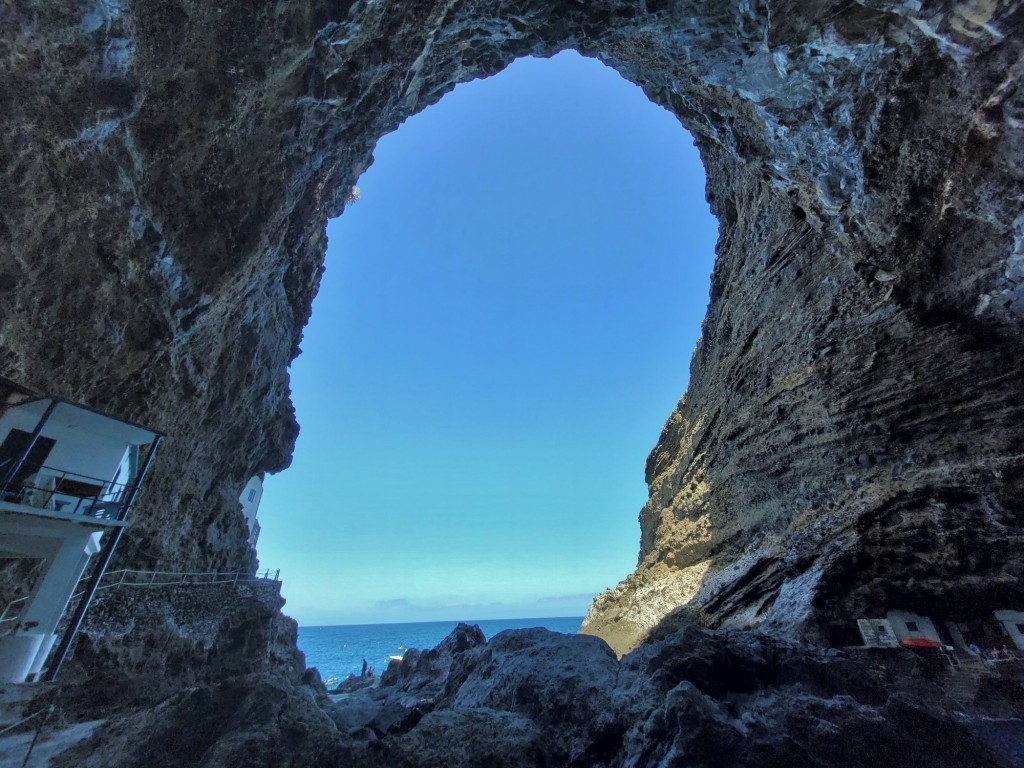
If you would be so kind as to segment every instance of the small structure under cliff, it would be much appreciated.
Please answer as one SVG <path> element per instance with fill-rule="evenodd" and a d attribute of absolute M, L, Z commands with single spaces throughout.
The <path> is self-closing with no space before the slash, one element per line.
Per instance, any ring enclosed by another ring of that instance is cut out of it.
<path fill-rule="evenodd" d="M 0 557 L 5 563 L 5 576 L 28 562 L 24 572 L 34 577 L 19 585 L 25 593 L 12 600 L 5 599 L 0 617 L 0 682 L 22 682 L 39 678 L 44 671 L 52 679 L 63 660 L 93 596 L 98 578 L 103 573 L 128 523 L 129 513 L 160 440 L 160 433 L 96 412 L 89 407 L 50 396 L 35 396 L 14 384 L 0 379 Z M 99 554 L 92 566 L 97 577 L 86 583 L 80 581 L 94 555 Z M 68 606 L 75 612 L 59 638 L 58 627 Z"/>

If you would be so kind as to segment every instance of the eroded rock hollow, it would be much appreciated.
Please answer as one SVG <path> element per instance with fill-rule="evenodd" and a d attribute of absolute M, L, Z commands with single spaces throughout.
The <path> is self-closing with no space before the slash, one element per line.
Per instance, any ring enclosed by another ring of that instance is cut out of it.
<path fill-rule="evenodd" d="M 370 162 L 376 140 L 465 80 L 493 75 L 517 57 L 572 49 L 604 61 L 673 113 L 696 139 L 708 173 L 707 196 L 721 226 L 709 309 L 688 387 L 646 464 L 651 498 L 640 514 L 640 554 L 637 572 L 595 602 L 585 626 L 621 652 L 633 647 L 674 609 L 709 627 L 756 627 L 779 636 L 844 643 L 854 618 L 896 607 L 966 620 L 1023 603 L 1024 427 L 1024 93 L 1020 88 L 1024 8 L 1006 0 L 939 2 L 741 0 L 717 3 L 612 0 L 272 2 L 18 2 L 4 5 L 0 154 L 0 360 L 4 374 L 34 388 L 79 399 L 169 433 L 120 555 L 122 566 L 224 569 L 249 566 L 237 494 L 252 473 L 285 467 L 296 432 L 286 377 L 322 271 L 325 220 L 342 212 L 347 192 Z"/>

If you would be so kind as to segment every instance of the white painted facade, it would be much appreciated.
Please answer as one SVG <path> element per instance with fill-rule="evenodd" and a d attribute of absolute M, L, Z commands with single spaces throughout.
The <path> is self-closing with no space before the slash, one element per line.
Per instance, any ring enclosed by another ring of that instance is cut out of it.
<path fill-rule="evenodd" d="M 887 617 L 899 642 L 909 638 L 921 638 L 931 640 L 944 645 L 944 644 L 932 621 L 927 617 L 903 611 L 892 610 L 887 612 Z"/>
<path fill-rule="evenodd" d="M 57 440 L 44 463 L 48 466 L 70 471 L 85 478 L 109 482 L 113 480 L 118 468 L 125 459 L 128 446 L 151 443 L 153 433 L 67 403 L 59 403 L 41 432 L 41 437 Z M 40 399 L 27 404 L 10 407 L 0 418 L 0 441 L 14 429 L 32 432 L 49 404 L 50 399 Z"/>
<path fill-rule="evenodd" d="M 888 619 L 879 618 L 877 619 L 857 619 L 858 626 L 864 645 L 868 647 L 886 647 L 893 648 L 898 647 L 899 642 L 892 625 Z"/>
<path fill-rule="evenodd" d="M 1024 651 L 1024 611 L 1006 610 L 995 611 L 994 617 L 1001 625 L 1010 638 L 1017 649 Z"/>
<path fill-rule="evenodd" d="M 25 607 L 18 618 L 18 629 L 0 638 L 0 682 L 23 682 L 38 675 L 57 638 L 56 629 L 92 555 L 99 551 L 103 533 L 93 527 L 43 518 L 29 518 L 0 511 L 0 554 L 5 557 L 29 557 L 42 559 L 46 562 L 45 570 L 28 596 Z"/>
<path fill-rule="evenodd" d="M 0 469 L 0 557 L 42 560 L 42 570 L 32 589 L 0 627 L 0 682 L 22 682 L 37 678 L 57 638 L 56 629 L 92 557 L 113 529 L 125 526 L 126 503 L 139 476 L 139 449 L 158 438 L 155 432 L 108 417 L 82 406 L 50 398 L 27 399 L 0 405 L 0 442 L 4 447 Z M 38 429 L 37 459 L 21 461 Z"/>
<path fill-rule="evenodd" d="M 257 520 L 257 515 L 263 492 L 263 482 L 260 476 L 253 476 L 247 483 L 239 497 L 239 501 L 250 533 L 249 540 L 249 545 L 255 549 L 259 535 L 260 526 Z"/>

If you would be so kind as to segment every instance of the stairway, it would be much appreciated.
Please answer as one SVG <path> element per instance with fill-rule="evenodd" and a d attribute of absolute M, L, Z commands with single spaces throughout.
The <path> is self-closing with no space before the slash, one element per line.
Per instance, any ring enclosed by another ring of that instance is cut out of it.
<path fill-rule="evenodd" d="M 951 660 L 950 667 L 943 682 L 943 687 L 947 697 L 957 706 L 958 710 L 964 713 L 969 713 L 972 708 L 983 676 L 987 671 L 984 663 L 976 657 L 957 657 L 954 664 Z"/>

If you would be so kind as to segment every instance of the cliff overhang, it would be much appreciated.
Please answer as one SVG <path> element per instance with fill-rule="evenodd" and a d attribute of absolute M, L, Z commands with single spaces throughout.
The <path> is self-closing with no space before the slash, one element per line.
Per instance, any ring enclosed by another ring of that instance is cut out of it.
<path fill-rule="evenodd" d="M 1023 8 L 1010 2 L 665 2 L 652 0 L 411 2 L 215 3 L 26 2 L 8 6 L 0 92 L 4 129 L 0 144 L 0 357 L 4 374 L 169 433 L 119 560 L 124 567 L 230 571 L 250 564 L 236 497 L 247 477 L 287 466 L 297 428 L 288 398 L 287 364 L 295 356 L 322 268 L 326 218 L 338 215 L 380 137 L 463 81 L 494 74 L 517 57 L 572 49 L 604 61 L 673 113 L 694 136 L 708 172 L 707 197 L 721 226 L 709 308 L 687 390 L 646 463 L 651 497 L 641 513 L 637 573 L 595 602 L 586 625 L 624 651 L 636 645 L 673 610 L 711 628 L 757 628 L 781 637 L 836 641 L 856 619 L 896 608 L 966 619 L 1024 604 L 1022 326 L 1024 315 L 1024 93 L 1021 89 Z"/>

